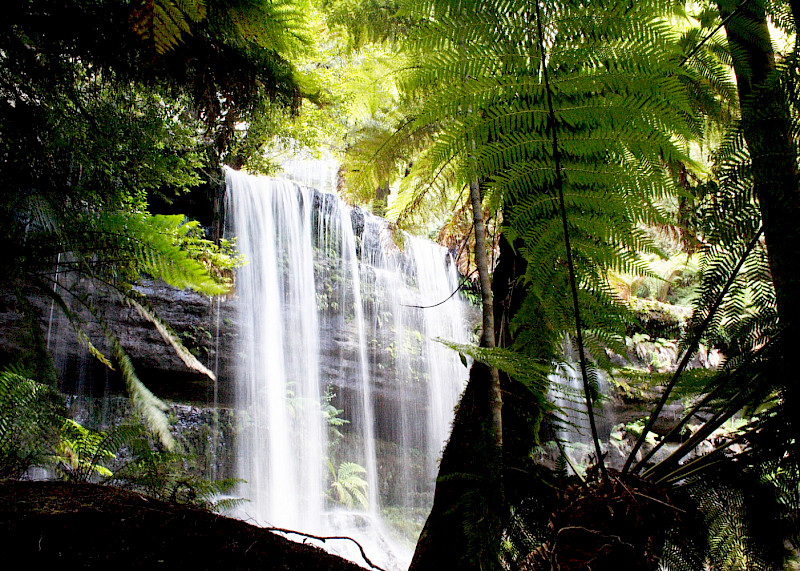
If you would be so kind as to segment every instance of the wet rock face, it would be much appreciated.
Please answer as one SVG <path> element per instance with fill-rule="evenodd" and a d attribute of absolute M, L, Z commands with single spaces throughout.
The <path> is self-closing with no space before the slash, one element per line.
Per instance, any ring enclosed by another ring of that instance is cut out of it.
<path fill-rule="evenodd" d="M 132 360 L 138 377 L 161 398 L 204 403 L 213 399 L 214 385 L 209 378 L 188 368 L 151 322 L 113 295 L 95 288 L 87 280 L 70 284 L 90 299 Z M 163 283 L 145 280 L 137 289 L 144 294 L 158 315 L 166 322 L 201 363 L 227 377 L 234 357 L 231 351 L 222 351 L 222 344 L 229 345 L 233 335 L 233 309 L 230 303 L 223 301 L 218 303 L 200 294 L 170 287 Z M 51 354 L 64 392 L 100 396 L 106 393 L 124 393 L 124 384 L 117 370 L 110 370 L 91 354 L 75 333 L 74 328 L 58 307 L 40 295 L 32 294 L 29 298 L 33 311 L 39 316 L 41 339 Z M 26 322 L 23 306 L 11 292 L 0 295 L 0 360 L 3 365 L 25 359 L 35 336 Z M 83 321 L 82 328 L 95 347 L 107 356 L 112 355 L 100 323 L 87 312 L 73 308 Z M 219 351 L 217 345 L 217 323 L 219 323 Z"/>
<path fill-rule="evenodd" d="M 186 475 L 214 480 L 235 477 L 235 439 L 238 425 L 235 412 L 232 408 L 200 406 L 172 403 L 167 412 L 171 430 L 178 443 L 177 450 L 183 455 L 182 462 Z M 84 426 L 109 433 L 122 424 L 128 424 L 132 418 L 133 408 L 131 401 L 127 396 L 107 396 L 96 398 L 72 395 L 64 399 L 69 416 Z M 117 457 L 109 467 L 114 471 L 127 465 L 131 462 L 130 449 L 125 444 L 116 452 Z"/>
<path fill-rule="evenodd" d="M 81 285 L 92 298 L 134 364 L 138 376 L 157 396 L 174 401 L 201 404 L 217 402 L 222 405 L 232 405 L 234 401 L 232 384 L 237 360 L 236 296 L 217 300 L 186 290 L 179 290 L 160 282 L 145 280 L 137 289 L 144 294 L 159 316 L 167 323 L 199 361 L 217 374 L 218 382 L 188 368 L 150 322 L 135 310 L 103 292 L 93 291 L 89 284 Z M 31 302 L 39 317 L 42 336 L 51 353 L 65 393 L 98 396 L 125 393 L 124 383 L 116 370 L 112 371 L 91 355 L 60 311 L 40 296 L 31 296 Z M 329 308 L 320 312 L 321 375 L 343 396 L 356 389 L 361 367 L 355 321 Z M 8 293 L 0 295 L 0 360 L 5 364 L 16 361 L 30 344 L 29 334 L 21 307 L 13 295 Z M 391 374 L 390 330 L 386 327 L 367 348 L 376 400 L 390 402 L 398 389 Z M 84 329 L 94 345 L 106 355 L 111 355 L 100 325 L 85 314 Z M 424 394 L 420 386 L 420 400 Z"/>

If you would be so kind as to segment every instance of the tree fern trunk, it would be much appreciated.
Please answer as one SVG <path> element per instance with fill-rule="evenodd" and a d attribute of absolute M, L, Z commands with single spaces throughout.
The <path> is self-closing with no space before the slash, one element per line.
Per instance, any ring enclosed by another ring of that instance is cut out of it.
<path fill-rule="evenodd" d="M 486 243 L 486 232 L 479 181 L 474 178 L 470 183 L 470 197 L 472 206 L 475 238 L 475 258 L 480 281 L 482 300 L 482 326 L 483 330 L 482 345 L 489 348 L 496 347 L 496 340 L 494 324 L 494 311 L 491 281 L 489 274 L 489 258 Z M 488 399 L 494 442 L 498 450 L 502 450 L 503 441 L 502 428 L 502 397 L 498 370 L 491 366 L 489 370 L 491 381 L 488 391 Z"/>
<path fill-rule="evenodd" d="M 528 388 L 501 373 L 500 380 L 506 405 L 502 409 L 502 424 L 505 428 L 502 455 L 498 454 L 487 394 L 494 381 L 488 367 L 476 362 L 470 372 L 470 380 L 459 403 L 450 438 L 442 456 L 432 509 L 418 542 L 410 571 L 473 570 L 487 571 L 499 567 L 498 558 L 503 527 L 507 520 L 506 505 L 535 493 L 540 481 L 530 475 L 534 473 L 530 452 L 536 444 L 542 412 Z M 494 299 L 500 300 L 492 329 L 500 332 L 505 346 L 510 346 L 513 340 L 508 324 L 525 299 L 526 292 L 519 279 L 525 272 L 526 262 L 501 236 L 500 251 L 492 285 Z M 503 476 L 501 489 L 497 482 L 500 472 Z M 542 358 L 552 358 L 551 354 L 543 354 Z"/>
<path fill-rule="evenodd" d="M 776 67 L 763 1 L 751 0 L 747 5 L 737 11 L 725 25 L 738 86 L 743 131 L 751 157 L 754 179 L 754 192 L 760 205 L 771 273 L 775 288 L 782 335 L 781 347 L 783 378 L 790 379 L 785 386 L 785 395 L 793 406 L 800 404 L 800 383 L 795 382 L 789 366 L 800 341 L 800 273 L 796 270 L 800 255 L 800 177 L 797 166 L 797 158 L 792 139 L 789 109 L 785 94 L 771 84 Z M 730 0 L 718 2 L 720 15 L 724 18 L 735 10 L 735 3 Z M 797 2 L 791 2 L 793 16 L 800 17 Z"/>
<path fill-rule="evenodd" d="M 491 429 L 487 422 L 489 407 L 485 396 L 491 383 L 491 376 L 487 366 L 475 362 L 470 372 L 470 379 L 458 406 L 450 438 L 443 453 L 436 485 L 433 507 L 420 536 L 409 571 L 472 571 L 496 569 L 504 515 L 499 508 L 502 502 L 495 475 L 499 472 L 498 459 Z"/>
<path fill-rule="evenodd" d="M 375 195 L 373 201 L 373 214 L 377 216 L 385 217 L 388 203 L 388 197 L 391 190 L 388 178 L 383 184 L 378 186 L 375 191 Z"/>

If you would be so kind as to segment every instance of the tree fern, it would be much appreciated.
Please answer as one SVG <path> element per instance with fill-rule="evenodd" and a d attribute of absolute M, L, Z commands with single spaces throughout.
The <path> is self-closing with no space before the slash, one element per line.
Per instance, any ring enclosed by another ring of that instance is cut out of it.
<path fill-rule="evenodd" d="M 728 116 L 734 88 L 724 68 L 732 59 L 722 42 L 697 31 L 680 36 L 667 23 L 668 6 L 657 2 L 636 4 L 563 2 L 543 4 L 545 59 L 532 36 L 530 6 L 505 2 L 501 5 L 443 0 L 412 4 L 402 13 L 416 22 L 404 70 L 405 91 L 422 99 L 407 128 L 433 128 L 430 145 L 419 153 L 409 177 L 403 182 L 398 202 L 404 215 L 425 202 L 426 195 L 466 188 L 476 171 L 486 187 L 489 208 L 503 208 L 506 236 L 527 262 L 526 285 L 535 312 L 518 313 L 513 322 L 520 333 L 536 327 L 544 312 L 554 331 L 575 335 L 570 304 L 564 303 L 567 282 L 563 255 L 564 228 L 560 228 L 554 185 L 563 184 L 567 231 L 575 236 L 573 249 L 582 307 L 590 307 L 593 320 L 586 328 L 599 332 L 593 353 L 598 360 L 626 318 L 607 280 L 608 270 L 641 272 L 645 269 L 636 252 L 659 253 L 638 224 L 663 225 L 675 222 L 659 201 L 681 193 L 685 198 L 694 191 L 676 175 L 678 164 L 702 171 L 688 160 L 688 143 Z M 743 133 L 734 129 L 724 140 L 718 156 L 717 182 L 704 186 L 699 237 L 704 243 L 701 292 L 685 348 L 692 352 L 703 329 L 710 324 L 708 338 L 735 347 L 725 368 L 717 375 L 694 379 L 700 405 L 690 412 L 704 417 L 695 433 L 663 463 L 647 468 L 643 477 L 663 489 L 709 475 L 759 429 L 752 423 L 701 459 L 680 463 L 740 410 L 773 406 L 780 383 L 772 366 L 777 302 L 763 245 L 756 236 L 762 206 L 755 202 Z M 728 554 L 736 552 L 759 569 L 774 563 L 780 555 L 760 553 L 748 510 L 743 507 L 728 520 L 717 544 L 699 545 L 695 560 L 724 566 Z M 529 370 L 520 371 L 518 355 L 478 353 L 459 348 L 524 379 Z M 553 112 L 547 110 L 541 60 L 552 79 Z M 748 497 L 748 491 L 731 487 L 731 497 Z M 703 31 L 716 26 L 713 16 L 703 21 Z M 722 520 L 710 518 L 703 525 L 712 527 Z M 611 480 L 596 488 L 608 492 Z M 664 395 L 679 381 L 680 370 Z M 555 150 L 549 133 L 559 140 Z"/>
<path fill-rule="evenodd" d="M 356 463 L 350 462 L 344 462 L 338 465 L 338 470 L 334 468 L 333 464 L 329 461 L 329 469 L 332 480 L 329 493 L 334 501 L 352 509 L 356 504 L 362 508 L 368 508 L 367 481 L 363 479 L 362 475 L 366 473 L 366 469 Z"/>
<path fill-rule="evenodd" d="M 63 404 L 58 401 L 51 387 L 37 382 L 9 369 L 5 369 L 0 372 L 0 476 L 4 478 L 18 478 L 23 476 L 29 468 L 47 464 L 60 437 L 60 422 L 63 418 Z"/>
<path fill-rule="evenodd" d="M 553 85 L 568 213 L 581 288 L 606 309 L 593 315 L 622 314 L 604 277 L 608 268 L 642 271 L 643 265 L 631 251 L 655 251 L 646 236 L 636 230 L 636 223 L 665 220 L 655 201 L 671 191 L 672 181 L 662 165 L 687 159 L 675 143 L 692 135 L 685 118 L 691 115 L 691 105 L 678 78 L 681 74 L 665 53 L 675 40 L 666 26 L 657 22 L 653 4 L 625 13 L 626 25 L 619 24 L 622 7 L 609 5 L 602 16 L 594 7 L 560 5 L 545 8 L 546 35 L 553 43 L 548 63 Z M 562 234 L 556 222 L 557 205 L 548 189 L 553 185 L 552 145 L 545 131 L 547 118 L 536 44 L 525 30 L 532 18 L 523 5 L 507 4 L 500 7 L 434 1 L 407 7 L 403 14 L 416 20 L 403 87 L 410 93 L 426 94 L 409 129 L 436 129 L 432 144 L 417 158 L 394 206 L 400 218 L 424 202 L 426 195 L 466 185 L 470 175 L 467 141 L 476 141 L 474 156 L 479 177 L 485 179 L 489 207 L 503 206 L 509 240 L 519 239 L 521 251 L 529 261 L 529 287 L 539 292 L 552 291 L 552 283 L 566 283 L 557 277 Z M 589 323 L 590 330 L 608 331 L 607 327 Z M 561 298 L 555 294 L 551 301 L 562 308 Z M 563 318 L 558 328 L 572 329 Z"/>
<path fill-rule="evenodd" d="M 156 51 L 161 54 L 176 46 L 181 40 L 182 34 L 191 34 L 190 22 L 198 22 L 206 16 L 206 5 L 204 0 L 153 0 L 144 3 L 133 11 L 131 18 L 134 31 L 144 40 L 152 42 Z"/>
<path fill-rule="evenodd" d="M 115 457 L 113 452 L 104 447 L 106 437 L 105 433 L 87 428 L 71 419 L 65 419 L 62 428 L 58 446 L 55 451 L 57 464 L 60 475 L 67 480 L 75 482 L 90 482 L 93 476 L 106 477 L 113 474 L 104 464 Z"/>

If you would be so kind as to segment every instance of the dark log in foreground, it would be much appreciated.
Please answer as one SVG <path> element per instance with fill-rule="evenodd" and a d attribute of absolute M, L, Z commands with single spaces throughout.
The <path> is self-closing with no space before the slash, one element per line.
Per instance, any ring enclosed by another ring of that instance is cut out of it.
<path fill-rule="evenodd" d="M 0 558 L 6 561 L 23 561 L 31 568 L 164 569 L 245 569 L 301 571 L 308 570 L 363 571 L 362 567 L 312 546 L 294 542 L 242 521 L 224 517 L 207 511 L 172 504 L 109 486 L 52 482 L 0 482 Z"/>

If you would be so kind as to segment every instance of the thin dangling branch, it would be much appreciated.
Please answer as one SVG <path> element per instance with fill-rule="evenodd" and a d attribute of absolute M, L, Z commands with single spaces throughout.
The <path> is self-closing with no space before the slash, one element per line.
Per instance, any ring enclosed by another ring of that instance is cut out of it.
<path fill-rule="evenodd" d="M 370 559 L 367 556 L 364 549 L 360 543 L 354 539 L 348 536 L 320 536 L 298 531 L 288 529 L 273 527 L 264 527 L 263 530 L 277 533 L 298 535 L 323 542 L 334 540 L 348 540 L 354 543 L 358 548 L 364 561 L 372 568 L 378 571 L 385 571 L 384 569 L 372 563 Z"/>
<path fill-rule="evenodd" d="M 431 305 L 415 305 L 399 304 L 403 307 L 425 309 L 437 307 L 443 304 L 453 297 L 467 285 L 467 279 L 473 274 L 469 273 L 469 268 L 466 276 L 463 276 L 463 280 L 459 285 L 448 297 L 441 301 Z M 456 254 L 452 259 L 454 264 L 458 265 L 458 260 L 464 248 L 467 244 L 470 236 L 474 229 L 474 223 L 473 223 L 460 247 Z"/>
<path fill-rule="evenodd" d="M 578 348 L 584 395 L 586 400 L 587 412 L 598 464 L 604 485 L 609 485 L 609 479 L 599 439 L 593 407 L 593 401 L 588 378 L 587 363 L 584 346 L 575 270 L 572 255 L 563 189 L 563 177 L 561 171 L 561 155 L 558 143 L 556 122 L 548 73 L 541 18 L 541 11 L 538 0 L 535 3 L 537 23 L 538 40 L 544 84 L 548 109 L 550 129 L 552 137 L 553 156 L 555 171 L 555 186 L 558 196 L 563 228 L 567 262 L 573 305 L 576 329 L 576 339 Z"/>

